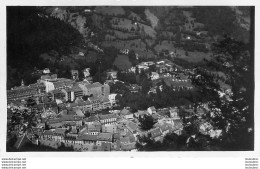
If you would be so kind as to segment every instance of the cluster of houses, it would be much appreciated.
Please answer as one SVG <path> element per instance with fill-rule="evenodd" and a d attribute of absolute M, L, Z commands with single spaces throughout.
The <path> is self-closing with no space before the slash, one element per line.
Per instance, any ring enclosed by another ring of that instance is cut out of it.
<path fill-rule="evenodd" d="M 93 83 L 87 80 L 89 77 L 89 69 L 84 69 L 85 80 L 78 82 L 78 71 L 72 70 L 72 79 L 58 78 L 56 74 L 52 74 L 48 69 L 44 69 L 43 74 L 37 83 L 25 86 L 23 82 L 20 86 L 7 91 L 8 105 L 9 112 L 14 113 L 18 110 L 25 110 L 29 113 L 33 111 L 37 113 L 35 121 L 36 125 L 28 130 L 26 125 L 17 125 L 17 133 L 19 133 L 18 148 L 22 145 L 21 139 L 26 139 L 31 141 L 36 144 L 41 144 L 55 148 L 57 148 L 62 144 L 68 147 L 72 147 L 76 150 L 83 151 L 123 151 L 127 151 L 134 150 L 138 135 L 149 132 L 153 133 L 153 129 L 150 131 L 142 131 L 139 126 L 138 118 L 143 116 L 144 114 L 148 114 L 152 116 L 157 123 L 167 123 L 174 127 L 174 123 L 170 115 L 166 116 L 160 114 L 160 109 L 157 113 L 154 107 L 144 111 L 139 111 L 135 113 L 131 113 L 128 108 L 116 111 L 101 111 L 111 108 L 116 102 L 116 93 L 110 93 L 110 87 L 107 83 L 101 84 L 98 82 Z M 112 70 L 107 72 L 109 79 L 115 80 L 118 74 Z M 161 133 L 160 137 L 163 137 L 164 128 L 159 125 L 155 127 L 160 129 Z M 163 118 L 169 118 L 163 122 L 159 120 Z M 32 104 L 28 105 L 28 99 L 30 99 Z M 26 133 L 23 129 L 27 129 Z M 135 89 L 134 85 L 132 88 Z"/>
<path fill-rule="evenodd" d="M 156 93 L 156 91 L 157 83 L 163 80 L 168 86 L 172 86 L 174 91 L 183 90 L 192 90 L 193 86 L 191 81 L 190 76 L 192 76 L 192 70 L 186 69 L 184 69 L 180 66 L 167 59 L 163 59 L 156 62 L 151 61 L 143 62 L 129 69 L 128 72 L 132 72 L 136 73 L 136 72 L 140 73 L 143 72 L 151 79 L 153 83 L 153 87 L 150 89 L 149 93 Z"/>
<path fill-rule="evenodd" d="M 173 132 L 177 134 L 181 134 L 183 126 L 179 117 L 177 108 L 170 108 L 163 112 L 168 112 L 168 114 L 163 114 L 161 109 L 156 110 L 155 107 L 149 107 L 147 110 L 139 111 L 135 113 L 131 113 L 128 109 L 110 111 L 108 114 L 94 114 L 89 117 L 84 117 L 79 114 L 77 115 L 70 113 L 59 114 L 51 118 L 40 118 L 43 120 L 35 126 L 29 129 L 19 137 L 16 146 L 18 148 L 23 145 L 23 142 L 30 141 L 35 144 L 45 145 L 53 148 L 57 148 L 63 144 L 66 147 L 70 147 L 77 151 L 136 151 L 136 143 L 138 140 L 138 136 L 149 135 L 156 141 L 163 141 L 163 137 L 168 133 Z M 152 129 L 147 131 L 142 130 L 139 125 L 138 119 L 143 117 L 145 115 L 151 115 L 154 119 L 156 123 Z"/>
<path fill-rule="evenodd" d="M 164 136 L 168 133 L 172 133 L 181 134 L 183 128 L 182 121 L 179 115 L 179 109 L 175 107 L 173 108 L 156 109 L 155 107 L 150 107 L 146 110 L 138 110 L 136 113 L 130 112 L 129 107 L 122 110 L 116 110 L 110 109 L 116 102 L 116 93 L 110 93 L 110 87 L 108 83 L 100 84 L 102 83 L 89 81 L 90 77 L 89 69 L 84 69 L 85 80 L 81 81 L 77 80 L 78 71 L 72 71 L 72 79 L 58 78 L 56 74 L 52 74 L 46 69 L 37 83 L 25 86 L 22 81 L 22 85 L 11 90 L 7 91 L 8 99 L 8 112 L 16 112 L 16 110 L 28 110 L 25 112 L 36 112 L 35 126 L 28 129 L 28 127 L 20 124 L 16 126 L 16 130 L 19 135 L 16 147 L 18 148 L 23 145 L 24 140 L 30 141 L 35 144 L 39 144 L 55 148 L 59 148 L 62 144 L 66 147 L 71 147 L 76 151 L 135 151 L 139 136 L 149 136 L 156 141 L 163 141 Z M 145 114 L 153 117 L 155 124 L 152 129 L 145 131 L 140 127 L 139 119 L 144 118 Z M 117 72 L 109 69 L 106 76 L 112 81 L 117 79 Z M 131 86 L 133 92 L 141 90 L 136 86 Z M 28 97 L 32 103 L 28 106 Z M 176 75 L 174 78 L 178 78 Z"/>

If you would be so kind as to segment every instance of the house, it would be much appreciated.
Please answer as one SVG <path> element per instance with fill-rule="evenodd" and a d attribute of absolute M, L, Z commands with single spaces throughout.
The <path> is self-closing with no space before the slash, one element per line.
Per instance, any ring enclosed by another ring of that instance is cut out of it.
<path fill-rule="evenodd" d="M 83 124 L 83 117 L 82 117 L 75 115 L 64 115 L 59 118 L 63 121 L 61 122 L 75 122 L 76 124 L 76 126 L 82 126 Z"/>
<path fill-rule="evenodd" d="M 53 133 L 53 138 L 55 141 L 59 141 L 60 142 L 64 141 L 64 137 L 65 139 L 67 129 L 65 128 L 58 128 L 54 130 Z"/>
<path fill-rule="evenodd" d="M 99 118 L 97 116 L 93 115 L 89 117 L 84 119 L 84 124 L 88 124 L 86 125 L 90 124 L 94 124 L 92 123 L 97 122 L 99 121 Z"/>
<path fill-rule="evenodd" d="M 121 115 L 122 116 L 126 119 L 132 119 L 135 117 L 133 116 L 134 114 L 129 111 L 129 110 L 124 108 L 123 111 L 122 109 L 120 113 Z"/>
<path fill-rule="evenodd" d="M 144 65 L 137 65 L 138 71 L 140 74 L 143 70 L 145 72 L 149 70 L 149 67 Z"/>
<path fill-rule="evenodd" d="M 137 111 L 139 112 L 134 113 L 134 116 L 138 119 L 140 116 L 142 118 L 146 113 L 146 115 L 150 114 L 146 111 L 140 110 Z"/>
<path fill-rule="evenodd" d="M 182 133 L 183 128 L 183 124 L 182 120 L 174 120 L 174 124 L 170 132 L 173 132 L 179 135 L 183 134 Z"/>
<path fill-rule="evenodd" d="M 108 70 L 107 73 L 107 79 L 116 80 L 117 78 L 117 71 L 112 70 Z"/>
<path fill-rule="evenodd" d="M 62 99 L 65 95 L 64 94 L 61 90 L 57 89 L 55 89 L 50 92 L 52 96 L 52 100 L 58 99 Z"/>
<path fill-rule="evenodd" d="M 66 101 L 73 101 L 74 99 L 74 95 L 72 96 L 71 92 L 73 91 L 69 88 L 64 88 L 66 89 L 60 89 L 62 90 L 60 91 L 64 93 L 64 97 Z"/>
<path fill-rule="evenodd" d="M 41 136 L 40 138 L 44 140 L 53 140 L 54 136 L 54 134 L 53 130 L 45 130 Z"/>
<path fill-rule="evenodd" d="M 102 129 L 102 125 L 98 122 L 94 122 L 92 123 L 87 125 L 87 128 L 88 134 L 94 135 L 98 135 L 101 131 Z"/>
<path fill-rule="evenodd" d="M 85 68 L 83 72 L 85 78 L 90 76 L 90 68 Z"/>
<path fill-rule="evenodd" d="M 102 125 L 107 124 L 115 124 L 117 121 L 117 116 L 113 114 L 108 114 L 106 115 L 99 115 L 99 119 Z"/>
<path fill-rule="evenodd" d="M 116 124 L 110 124 L 108 125 L 102 125 L 102 132 L 105 133 L 118 133 L 117 126 Z"/>
<path fill-rule="evenodd" d="M 126 127 L 132 134 L 136 134 L 138 129 L 138 125 L 135 123 L 131 121 L 129 121 L 126 123 Z"/>
<path fill-rule="evenodd" d="M 161 124 L 154 125 L 159 128 L 160 128 L 161 131 L 163 136 L 164 136 L 170 132 L 171 128 L 172 125 L 165 123 Z"/>
<path fill-rule="evenodd" d="M 165 117 L 169 117 L 169 108 L 164 108 L 160 109 L 157 109 L 157 114 L 159 114 L 161 116 Z"/>
<path fill-rule="evenodd" d="M 155 123 L 158 122 L 159 117 L 158 114 L 153 114 L 151 115 L 153 119 L 153 120 Z"/>
<path fill-rule="evenodd" d="M 98 140 L 98 135 L 95 135 L 85 134 L 80 136 L 79 136 L 77 140 L 79 143 L 80 144 L 96 144 Z"/>
<path fill-rule="evenodd" d="M 50 123 L 48 124 L 49 128 L 53 129 L 63 127 L 63 123 L 61 122 L 58 122 L 54 123 Z"/>
<path fill-rule="evenodd" d="M 120 133 L 127 132 L 128 130 L 126 127 L 126 123 L 125 122 L 121 122 L 117 124 L 117 129 L 119 134 Z"/>
<path fill-rule="evenodd" d="M 151 115 L 156 113 L 156 109 L 153 105 L 151 108 L 150 106 L 147 110 L 147 112 Z"/>
<path fill-rule="evenodd" d="M 71 76 L 73 80 L 78 80 L 79 78 L 79 74 L 78 70 L 71 70 Z"/>
<path fill-rule="evenodd" d="M 79 98 L 77 97 L 82 97 L 83 95 L 83 91 L 78 85 L 74 85 L 71 89 L 71 95 L 74 95 L 74 99 Z"/>
<path fill-rule="evenodd" d="M 102 109 L 106 109 L 111 107 L 111 105 L 110 101 L 107 97 L 103 97 L 101 101 L 102 103 Z"/>
<path fill-rule="evenodd" d="M 150 130 L 146 133 L 147 137 L 149 134 L 153 140 L 154 139 L 156 141 L 160 140 L 162 135 L 162 133 L 160 129 L 161 128 L 155 127 L 157 128 L 154 128 Z"/>
<path fill-rule="evenodd" d="M 151 80 L 155 80 L 159 79 L 159 74 L 156 72 L 152 72 L 151 75 Z"/>
<path fill-rule="evenodd" d="M 97 137 L 97 145 L 101 145 L 102 142 L 109 143 L 111 143 L 113 140 L 113 133 L 99 133 L 99 135 Z"/>
<path fill-rule="evenodd" d="M 50 74 L 51 73 L 49 68 L 45 68 L 44 70 L 43 68 L 43 74 Z"/>
<path fill-rule="evenodd" d="M 168 71 L 168 68 L 164 65 L 156 65 L 157 72 L 160 73 L 164 73 Z"/>
<path fill-rule="evenodd" d="M 176 107 L 169 109 L 170 115 L 171 118 L 176 119 L 180 119 L 179 113 L 179 109 Z"/>
<path fill-rule="evenodd" d="M 74 108 L 76 109 L 72 109 L 74 110 L 76 115 L 80 117 L 85 117 L 85 116 L 82 111 L 78 108 Z"/>
<path fill-rule="evenodd" d="M 82 98 L 77 98 L 75 101 L 76 104 L 77 102 L 77 107 L 81 110 L 82 110 L 84 114 L 86 111 L 92 111 L 92 107 L 93 109 L 92 104 L 89 100 L 84 101 Z"/>
<path fill-rule="evenodd" d="M 100 98 L 96 97 L 91 97 L 89 98 L 88 98 L 90 102 L 92 105 L 92 110 L 95 111 L 102 110 L 103 108 L 103 106 Z"/>
<path fill-rule="evenodd" d="M 102 97 L 108 97 L 108 96 L 110 93 L 110 89 L 109 85 L 105 84 L 103 85 L 98 82 L 92 83 L 92 84 L 81 82 L 83 83 L 79 83 L 78 85 L 83 91 L 83 95 L 92 96 L 96 98 L 104 96 Z"/>
<path fill-rule="evenodd" d="M 116 104 L 116 98 L 117 94 L 113 93 L 112 93 L 108 95 L 108 98 L 112 107 L 114 105 Z"/>

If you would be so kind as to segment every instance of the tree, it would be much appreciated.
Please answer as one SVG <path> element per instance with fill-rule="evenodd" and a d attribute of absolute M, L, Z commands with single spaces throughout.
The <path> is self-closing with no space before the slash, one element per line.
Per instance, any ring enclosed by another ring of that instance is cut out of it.
<path fill-rule="evenodd" d="M 251 75 L 253 72 L 253 67 L 252 62 L 253 56 L 250 56 L 248 45 L 228 37 L 226 37 L 219 43 L 214 45 L 214 55 L 211 61 L 206 61 L 207 65 L 204 69 L 219 71 L 223 72 L 226 76 L 225 82 L 220 80 L 210 73 L 207 73 L 201 69 L 197 69 L 196 75 L 192 79 L 193 83 L 199 90 L 200 94 L 206 98 L 209 106 L 210 112 L 203 118 L 208 122 L 216 129 L 222 130 L 221 144 L 224 149 L 237 150 L 252 150 L 254 137 L 253 133 L 254 127 L 252 120 L 253 113 L 253 96 L 250 92 L 254 80 Z M 225 90 L 223 83 L 226 83 L 225 86 L 230 86 L 229 91 Z M 225 93 L 224 96 L 220 96 L 220 93 Z"/>
<path fill-rule="evenodd" d="M 140 125 L 143 130 L 148 130 L 152 128 L 155 123 L 153 117 L 149 115 L 146 115 L 146 113 L 143 117 L 139 117 L 139 119 Z"/>

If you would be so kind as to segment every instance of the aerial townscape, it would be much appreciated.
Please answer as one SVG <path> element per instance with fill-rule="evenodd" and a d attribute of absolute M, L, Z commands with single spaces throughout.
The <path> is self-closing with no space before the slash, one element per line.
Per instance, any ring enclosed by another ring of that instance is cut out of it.
<path fill-rule="evenodd" d="M 10 152 L 37 151 L 129 151 L 133 152 L 144 151 L 205 151 L 254 150 L 254 42 L 252 25 L 254 21 L 251 14 L 255 11 L 250 7 L 133 7 L 107 6 L 87 7 L 7 7 L 7 125 L 6 150 Z"/>

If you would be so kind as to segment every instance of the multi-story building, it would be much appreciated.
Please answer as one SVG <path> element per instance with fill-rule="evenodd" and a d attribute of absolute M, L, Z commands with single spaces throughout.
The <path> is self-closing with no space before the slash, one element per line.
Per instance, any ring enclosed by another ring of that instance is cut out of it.
<path fill-rule="evenodd" d="M 108 96 L 110 93 L 110 89 L 109 85 L 105 84 L 103 85 L 98 82 L 96 82 L 92 84 L 91 84 L 87 82 L 83 82 L 78 84 L 79 86 L 83 91 L 83 95 L 91 96 L 95 97 Z"/>
<path fill-rule="evenodd" d="M 111 106 L 113 106 L 116 102 L 116 95 L 118 94 L 112 93 L 110 94 L 109 94 L 108 98 L 110 102 Z"/>
<path fill-rule="evenodd" d="M 74 85 L 71 89 L 71 94 L 74 95 L 74 99 L 78 98 L 83 96 L 83 91 L 78 85 Z"/>
<path fill-rule="evenodd" d="M 109 124 L 115 124 L 117 120 L 117 116 L 113 114 L 108 114 L 106 115 L 99 115 L 99 119 L 102 125 Z"/>

